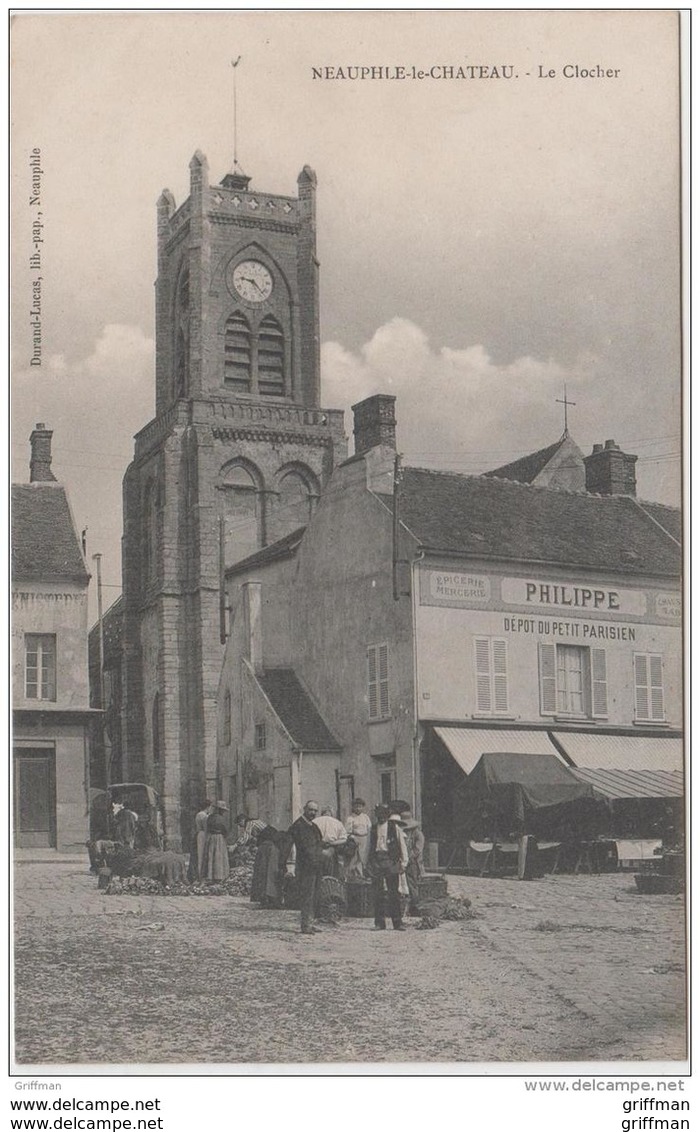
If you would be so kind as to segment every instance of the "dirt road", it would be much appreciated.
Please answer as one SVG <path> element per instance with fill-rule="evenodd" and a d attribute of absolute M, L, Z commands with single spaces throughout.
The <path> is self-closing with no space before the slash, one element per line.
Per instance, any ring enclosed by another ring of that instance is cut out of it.
<path fill-rule="evenodd" d="M 406 933 L 373 932 L 371 920 L 353 920 L 313 937 L 299 935 L 297 912 L 260 910 L 245 899 L 224 897 L 104 896 L 81 864 L 16 865 L 15 908 L 15 1055 L 18 1065 L 342 1062 L 474 1062 L 673 1061 L 684 1059 L 684 909 L 679 897 L 639 897 L 629 875 L 556 876 L 533 882 L 449 877 L 451 893 L 470 897 L 479 919 L 444 923 L 434 931 L 418 931 L 409 919 Z"/>

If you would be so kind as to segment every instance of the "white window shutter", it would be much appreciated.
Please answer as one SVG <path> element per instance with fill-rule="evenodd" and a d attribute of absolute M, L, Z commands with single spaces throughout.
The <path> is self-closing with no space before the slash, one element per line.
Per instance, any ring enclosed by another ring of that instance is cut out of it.
<path fill-rule="evenodd" d="M 374 720 L 388 717 L 390 708 L 389 697 L 388 659 L 388 644 L 368 646 L 367 652 L 368 664 L 368 705 L 369 719 Z"/>
<path fill-rule="evenodd" d="M 635 701 L 635 718 L 639 720 L 646 720 L 650 719 L 649 710 L 648 670 L 646 654 L 634 654 L 634 663 Z"/>
<path fill-rule="evenodd" d="M 606 651 L 602 648 L 591 648 L 591 678 L 592 700 L 592 717 L 597 718 L 607 718 L 608 712 L 607 674 L 606 659 Z"/>
<path fill-rule="evenodd" d="M 379 706 L 378 701 L 377 666 L 377 651 L 375 646 L 370 646 L 367 651 L 368 663 L 368 701 L 369 719 L 377 719 Z"/>
<path fill-rule="evenodd" d="M 379 706 L 379 713 L 381 717 L 386 717 L 389 713 L 389 691 L 388 668 L 388 645 L 384 644 L 378 647 Z"/>
<path fill-rule="evenodd" d="M 508 713 L 507 655 L 507 645 L 504 639 L 492 639 L 493 674 L 493 693 L 494 713 L 503 714 Z"/>
<path fill-rule="evenodd" d="M 540 707 L 541 715 L 554 715 L 556 711 L 556 659 L 555 648 L 553 644 L 540 642 L 538 647 L 539 659 Z"/>
<path fill-rule="evenodd" d="M 650 718 L 655 721 L 661 721 L 665 719 L 664 704 L 663 675 L 662 656 L 653 654 L 648 656 L 650 712 Z"/>
<path fill-rule="evenodd" d="M 490 654 L 490 639 L 486 638 L 474 638 L 476 687 L 476 703 L 477 711 L 489 713 L 492 711 Z"/>

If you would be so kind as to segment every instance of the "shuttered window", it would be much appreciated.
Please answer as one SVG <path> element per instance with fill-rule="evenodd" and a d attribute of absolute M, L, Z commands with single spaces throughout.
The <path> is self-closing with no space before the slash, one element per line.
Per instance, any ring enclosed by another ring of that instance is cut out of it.
<path fill-rule="evenodd" d="M 540 709 L 541 715 L 552 715 L 603 718 L 608 717 L 607 665 L 605 649 L 552 644 L 540 642 L 538 649 L 539 671 Z"/>
<path fill-rule="evenodd" d="M 605 648 L 591 648 L 590 652 L 591 672 L 591 715 L 595 718 L 607 718 L 608 712 L 607 678 L 606 655 Z"/>
<path fill-rule="evenodd" d="M 224 350 L 224 378 L 225 384 L 240 392 L 250 392 L 252 381 L 252 339 L 250 327 L 247 318 L 240 312 L 236 312 L 228 320 L 225 327 Z"/>
<path fill-rule="evenodd" d="M 55 635 L 37 634 L 26 634 L 25 639 L 25 695 L 27 699 L 50 701 L 56 701 L 56 639 Z"/>
<path fill-rule="evenodd" d="M 474 641 L 476 695 L 476 710 L 480 713 L 497 715 L 508 713 L 508 692 L 507 645 L 504 639 L 488 637 L 476 637 Z"/>
<path fill-rule="evenodd" d="M 556 658 L 555 645 L 547 643 L 539 643 L 539 673 L 540 695 L 540 710 L 543 715 L 556 715 L 557 703 Z"/>
<path fill-rule="evenodd" d="M 388 644 L 369 646 L 367 651 L 368 671 L 368 703 L 369 719 L 373 720 L 386 718 L 389 714 L 390 709 L 388 667 Z"/>
<path fill-rule="evenodd" d="M 634 654 L 635 709 L 635 719 L 641 721 L 664 721 L 665 715 L 663 681 L 663 663 L 662 656 L 658 654 Z"/>
<path fill-rule="evenodd" d="M 285 388 L 284 357 L 284 339 L 282 327 L 272 316 L 268 316 L 260 323 L 258 342 L 258 383 L 260 395 L 279 396 L 284 396 Z"/>

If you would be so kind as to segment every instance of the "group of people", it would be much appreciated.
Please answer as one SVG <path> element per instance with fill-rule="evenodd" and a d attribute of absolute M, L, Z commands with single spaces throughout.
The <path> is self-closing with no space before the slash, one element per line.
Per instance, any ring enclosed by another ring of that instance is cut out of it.
<path fill-rule="evenodd" d="M 355 799 L 353 810 L 344 827 L 328 813 L 319 814 L 318 802 L 307 800 L 302 814 L 290 828 L 294 849 L 302 934 L 313 934 L 321 930 L 316 923 L 321 880 L 329 849 L 337 850 L 352 841 L 352 856 L 345 855 L 345 878 L 369 876 L 372 883 L 374 903 L 374 925 L 376 930 L 385 930 L 388 917 L 395 931 L 406 930 L 403 921 L 404 896 L 417 902 L 419 880 L 424 873 L 423 857 L 424 837 L 407 804 L 399 801 L 387 805 L 381 804 L 375 808 L 375 823 L 370 820 L 363 800 Z M 338 826 L 344 829 L 345 839 L 341 834 Z M 334 824 L 324 820 L 330 817 Z"/>
<path fill-rule="evenodd" d="M 189 878 L 192 882 L 205 879 L 214 882 L 224 881 L 230 873 L 228 846 L 229 825 L 227 820 L 228 806 L 222 801 L 213 801 L 207 800 L 203 808 L 196 815 L 194 821 L 194 834 L 189 863 Z"/>
<path fill-rule="evenodd" d="M 237 815 L 238 838 L 229 846 L 228 806 L 223 801 L 209 802 L 196 814 L 189 870 L 190 880 L 224 881 L 230 874 L 229 854 L 235 858 L 236 850 L 255 846 L 256 852 L 250 896 L 264 907 L 282 907 L 286 880 L 293 875 L 301 916 L 301 932 L 309 935 L 321 930 L 317 923 L 322 877 L 329 876 L 348 881 L 368 878 L 372 883 L 375 929 L 385 930 L 388 918 L 395 930 L 404 930 L 403 911 L 407 903 L 417 904 L 420 878 L 424 875 L 423 853 L 425 840 L 418 823 L 412 817 L 409 804 L 398 800 L 376 806 L 374 823 L 367 814 L 364 799 L 356 798 L 344 824 L 327 808 L 321 810 L 317 801 L 308 800 L 301 815 L 288 830 L 279 830 L 258 819 L 248 820 L 244 814 Z"/>

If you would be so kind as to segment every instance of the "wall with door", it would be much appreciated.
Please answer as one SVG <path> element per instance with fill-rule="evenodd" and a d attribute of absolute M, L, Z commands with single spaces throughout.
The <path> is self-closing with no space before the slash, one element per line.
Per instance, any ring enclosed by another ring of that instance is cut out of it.
<path fill-rule="evenodd" d="M 85 729 L 80 721 L 59 723 L 49 727 L 43 720 L 40 727 L 15 722 L 13 753 L 13 785 L 14 841 L 17 848 L 37 849 L 52 848 L 62 852 L 77 852 L 83 849 L 89 833 L 88 806 L 87 751 Z"/>

